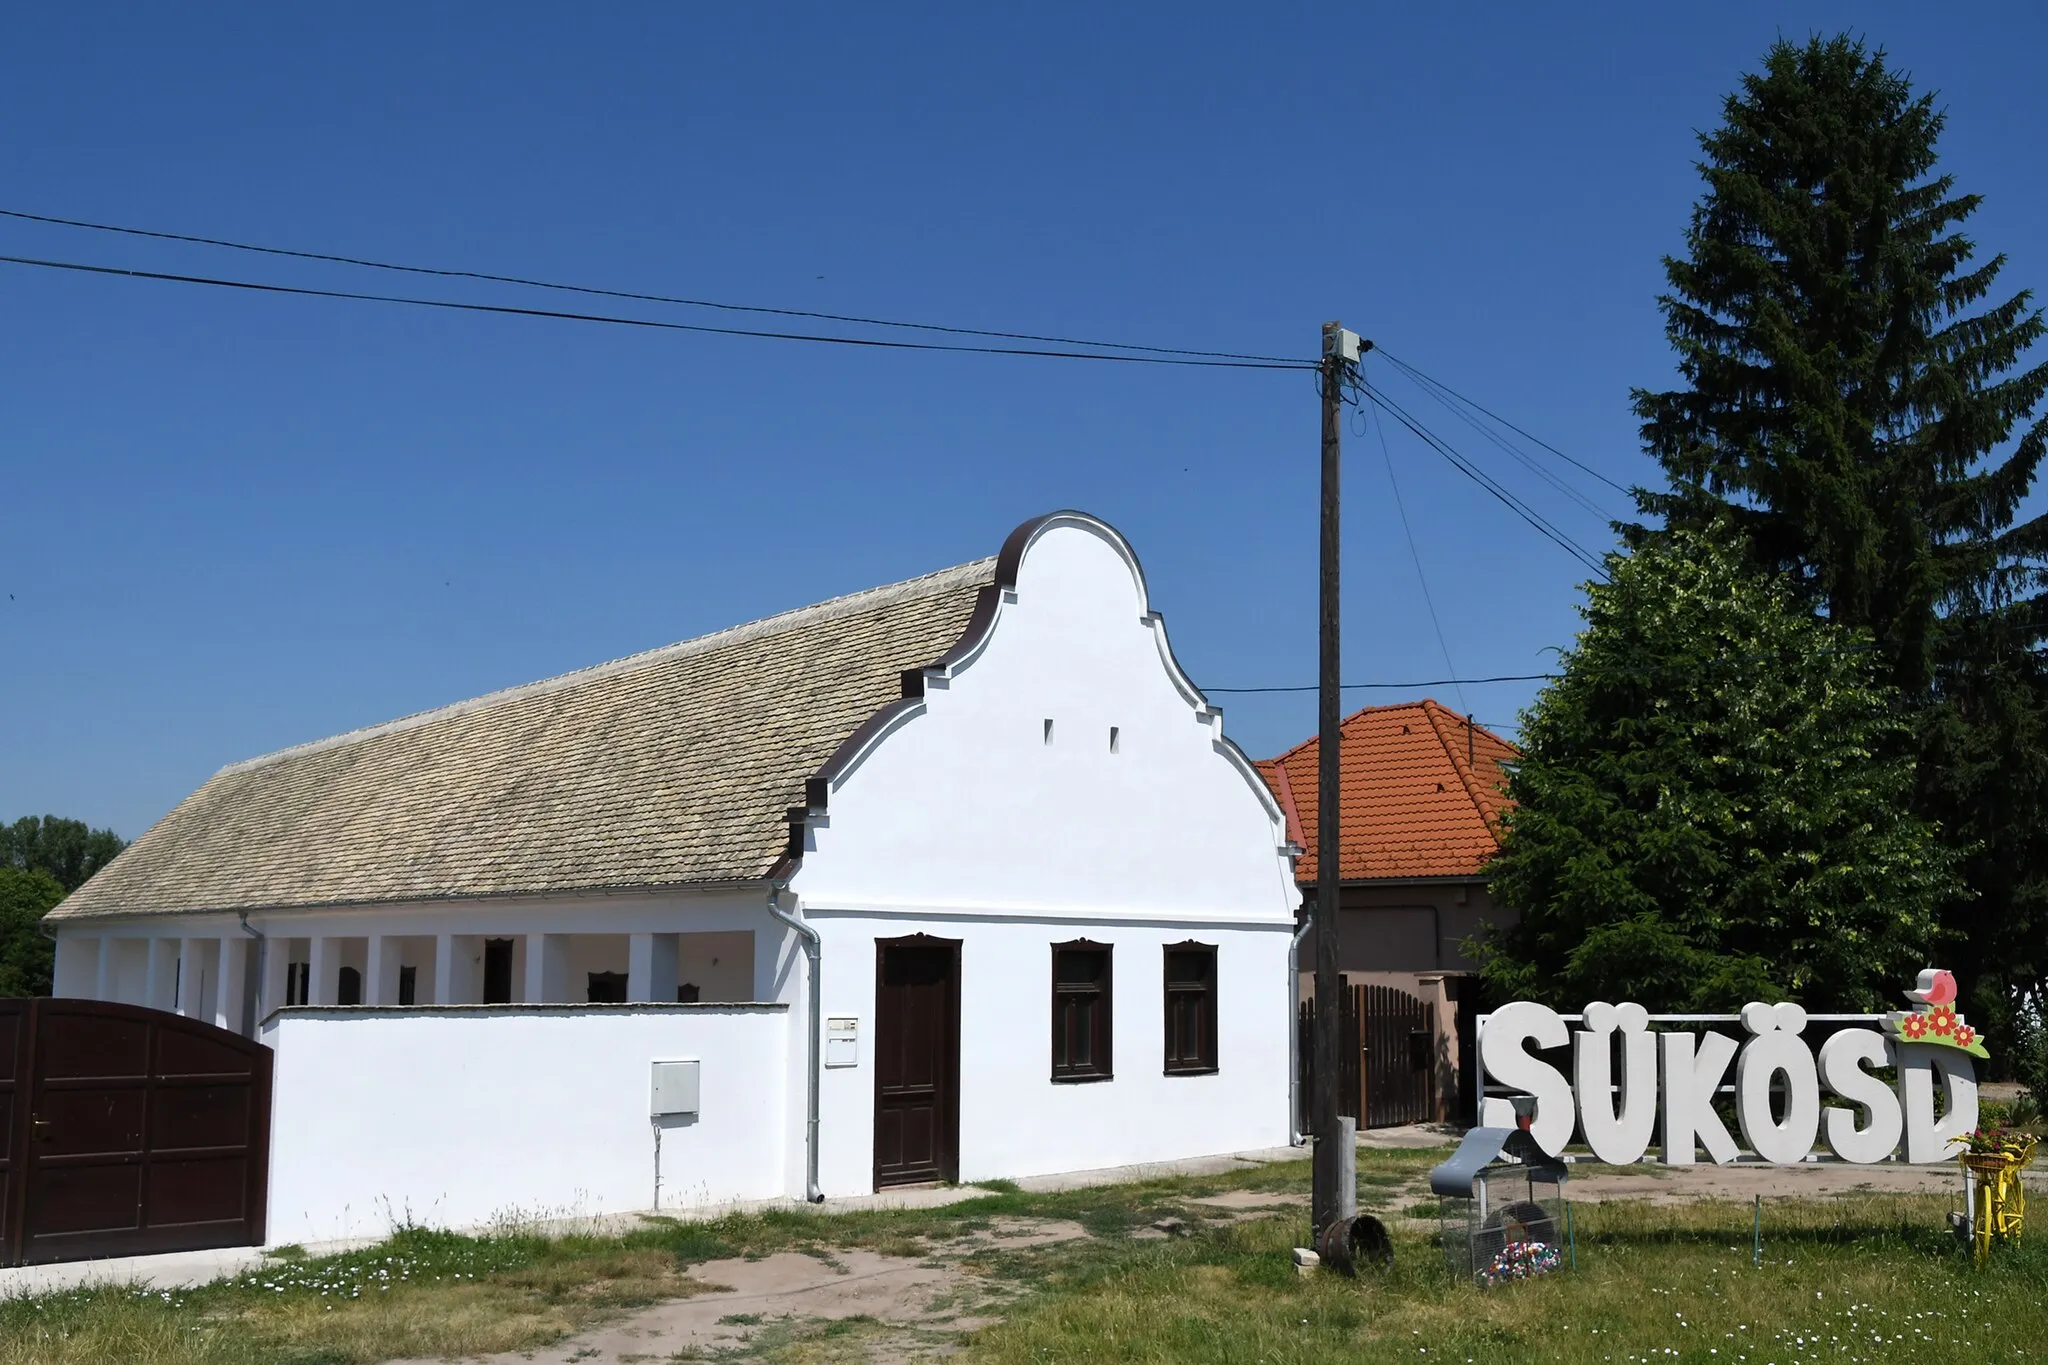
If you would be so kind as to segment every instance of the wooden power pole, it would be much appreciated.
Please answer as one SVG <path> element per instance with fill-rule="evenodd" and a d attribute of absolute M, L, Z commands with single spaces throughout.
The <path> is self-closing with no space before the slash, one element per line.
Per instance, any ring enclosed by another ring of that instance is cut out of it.
<path fill-rule="evenodd" d="M 1369 344 L 1334 321 L 1323 325 L 1323 354 L 1320 367 L 1321 413 L 1321 472 L 1319 618 L 1319 689 L 1315 996 L 1312 1060 L 1314 1078 L 1312 1224 L 1317 1237 L 1332 1223 L 1355 1214 L 1354 1153 L 1349 1149 L 1352 1127 L 1339 1119 L 1339 1090 L 1342 1078 L 1342 989 L 1339 948 L 1341 763 L 1340 758 L 1342 713 L 1340 649 L 1340 466 L 1342 413 L 1346 387 L 1356 379 L 1358 359 Z"/>

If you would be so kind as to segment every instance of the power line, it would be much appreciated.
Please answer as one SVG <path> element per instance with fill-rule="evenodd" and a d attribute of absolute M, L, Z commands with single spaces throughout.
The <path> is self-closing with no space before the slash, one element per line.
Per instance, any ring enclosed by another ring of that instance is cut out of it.
<path fill-rule="evenodd" d="M 1597 557 L 1543 517 L 1442 439 L 1422 425 L 1397 404 L 1375 390 L 1367 389 L 1364 396 L 1395 418 L 1460 471 L 1508 507 L 1545 537 L 1573 556 L 1604 580 L 1607 576 L 1604 566 Z"/>
<path fill-rule="evenodd" d="M 1124 354 L 1020 347 L 982 346 L 838 336 L 716 326 L 669 321 L 351 291 L 332 290 L 89 264 L 0 255 L 0 263 L 91 274 L 181 283 L 273 294 L 388 303 L 445 310 L 577 321 L 639 328 L 895 350 L 1090 360 L 1150 365 L 1261 370 L 1314 370 L 1311 362 L 1204 359 L 1168 355 Z"/>
<path fill-rule="evenodd" d="M 561 283 L 478 271 L 410 265 L 365 258 L 253 244 L 224 239 L 86 221 L 0 208 L 0 217 L 82 229 L 395 272 L 498 283 L 593 296 L 753 314 L 806 319 L 1103 350 L 1115 350 L 1223 360 L 1255 361 L 1294 368 L 1314 368 L 1314 364 L 1282 357 L 1125 343 L 895 320 L 693 298 Z"/>
<path fill-rule="evenodd" d="M 1419 552 L 1405 508 L 1386 437 L 1383 416 L 1374 423 L 1382 450 L 1383 460 L 1400 521 L 1417 575 L 1419 587 L 1448 670 L 1455 675 L 1456 670 L 1427 582 Z M 1461 711 L 1469 708 L 1460 685 L 1457 690 Z"/>
<path fill-rule="evenodd" d="M 1470 678 L 1448 678 L 1408 682 L 1373 682 L 1340 684 L 1344 690 L 1404 690 L 1437 687 L 1552 680 L 1563 676 L 1555 673 L 1528 674 Z M 1317 685 L 1250 687 L 1207 687 L 1200 689 L 1206 694 L 1275 694 L 1313 692 L 1318 690 Z"/>
<path fill-rule="evenodd" d="M 1631 495 L 1631 490 L 1594 468 L 1544 441 L 1409 364 L 1381 347 L 1375 347 L 1377 352 L 1415 381 L 1435 386 L 1451 397 L 1466 404 L 1600 481 L 1624 495 Z"/>
<path fill-rule="evenodd" d="M 1403 374 L 1424 393 L 1495 447 L 1545 483 L 1587 512 L 1608 522 L 1615 520 L 1612 514 L 1600 506 L 1568 480 L 1535 459 L 1493 427 L 1481 422 L 1468 411 L 1422 378 L 1403 369 Z"/>

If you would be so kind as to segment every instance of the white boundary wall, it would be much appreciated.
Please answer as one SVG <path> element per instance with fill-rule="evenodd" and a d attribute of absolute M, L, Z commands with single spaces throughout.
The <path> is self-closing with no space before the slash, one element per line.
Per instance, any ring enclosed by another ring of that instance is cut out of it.
<path fill-rule="evenodd" d="M 782 1004 L 701 1005 L 428 1007 L 400 1009 L 292 1009 L 266 1020 L 261 1036 L 276 1052 L 268 1221 L 270 1245 L 386 1234 L 397 1219 L 458 1228 L 485 1225 L 498 1218 L 586 1217 L 655 1207 L 658 1151 L 661 1207 L 696 1207 L 787 1196 L 791 1116 L 784 1112 L 790 1017 Z M 649 1114 L 653 1060 L 701 1061 L 700 1115 L 662 1120 L 659 1132 Z"/>

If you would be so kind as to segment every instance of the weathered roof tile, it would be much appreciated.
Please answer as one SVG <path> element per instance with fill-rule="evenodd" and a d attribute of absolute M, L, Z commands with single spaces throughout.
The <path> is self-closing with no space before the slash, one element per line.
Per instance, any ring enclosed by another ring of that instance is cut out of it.
<path fill-rule="evenodd" d="M 785 846 L 785 810 L 802 799 L 802 782 L 875 710 L 899 697 L 901 673 L 935 661 L 959 638 L 996 561 L 986 560 L 827 602 L 602 665 L 229 766 L 218 773 L 51 913 L 52 918 L 336 904 L 723 882 L 763 876 Z"/>

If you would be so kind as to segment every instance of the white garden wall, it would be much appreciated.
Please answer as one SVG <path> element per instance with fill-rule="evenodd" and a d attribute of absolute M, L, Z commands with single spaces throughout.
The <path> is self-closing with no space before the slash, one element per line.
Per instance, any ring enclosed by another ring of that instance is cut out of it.
<path fill-rule="evenodd" d="M 659 1131 L 660 1204 L 667 1209 L 788 1195 L 789 1144 L 802 1142 L 802 1090 L 793 1115 L 785 1102 L 790 1036 L 788 1008 L 781 1004 L 607 1006 L 482 1006 L 402 1009 L 291 1009 L 266 1021 L 262 1038 L 276 1050 L 268 1234 L 272 1245 L 382 1234 L 400 1217 L 454 1228 L 480 1226 L 502 1216 L 578 1216 L 650 1209 L 656 1205 L 657 1132 L 649 1116 L 652 1061 L 701 1060 L 701 1108 L 696 1119 L 665 1119 Z"/>

